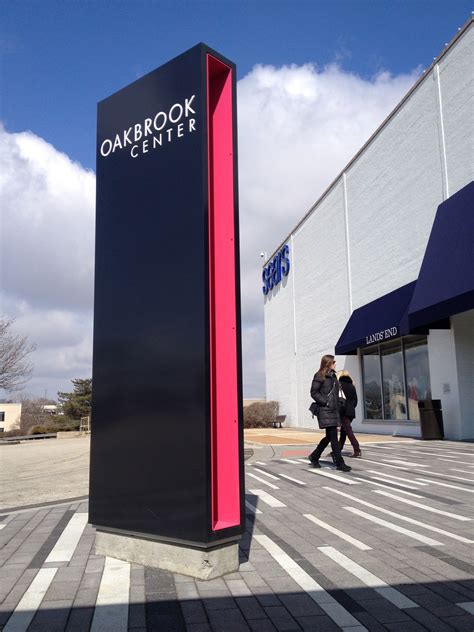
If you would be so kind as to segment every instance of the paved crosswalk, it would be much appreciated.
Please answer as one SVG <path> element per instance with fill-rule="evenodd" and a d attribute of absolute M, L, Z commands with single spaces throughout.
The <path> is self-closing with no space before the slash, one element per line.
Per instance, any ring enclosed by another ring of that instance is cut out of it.
<path fill-rule="evenodd" d="M 474 504 L 474 445 L 435 441 L 428 444 L 414 440 L 395 444 L 372 443 L 360 460 L 351 460 L 352 472 L 337 472 L 328 456 L 321 459 L 322 469 L 312 469 L 306 458 L 260 458 L 246 463 L 246 531 L 240 543 L 241 561 L 239 572 L 206 582 L 94 554 L 95 531 L 88 523 L 87 502 L 24 510 L 0 518 L 0 629 L 4 632 L 220 632 L 271 632 L 290 630 L 364 632 L 474 630 Z"/>
<path fill-rule="evenodd" d="M 426 450 L 421 442 L 411 442 L 406 445 L 371 445 L 370 450 L 364 450 L 363 459 L 350 462 L 354 469 L 348 473 L 338 473 L 328 459 L 321 459 L 322 469 L 313 469 L 306 458 L 275 458 L 259 462 L 260 471 L 272 476 L 272 482 L 281 488 L 274 495 L 286 504 L 287 520 L 281 512 L 277 519 L 284 524 L 285 542 L 290 540 L 287 530 L 291 530 L 297 542 L 301 541 L 298 557 L 318 567 L 315 549 L 325 554 L 335 564 L 321 563 L 320 573 L 335 586 L 343 571 L 356 578 L 404 614 L 405 628 L 400 621 L 400 629 L 445 629 L 474 629 L 474 619 L 469 622 L 461 612 L 471 613 L 473 601 L 459 599 L 449 606 L 445 604 L 444 616 L 426 612 L 426 597 L 418 598 L 417 591 L 430 590 L 435 604 L 438 584 L 443 587 L 448 582 L 463 594 L 474 589 L 474 565 L 473 532 L 474 446 L 467 445 L 461 450 L 452 450 L 440 468 L 440 458 L 436 459 L 437 471 L 433 471 L 433 458 L 444 454 L 445 444 L 438 442 Z M 267 550 L 272 550 L 274 558 L 287 561 L 283 565 L 291 577 L 290 565 L 281 534 L 268 509 L 254 524 L 255 533 L 263 531 Z M 296 500 L 286 484 L 287 477 L 296 478 L 306 486 Z M 359 625 L 365 624 L 375 613 L 365 612 L 362 599 Z M 445 556 L 430 558 L 428 550 L 448 550 Z M 386 618 L 375 615 L 378 625 L 388 624 L 391 616 L 387 613 Z M 298 515 L 303 516 L 314 528 L 302 528 Z M 393 561 L 393 566 L 379 564 L 382 556 Z M 246 469 L 248 475 L 252 473 L 254 466 L 251 462 Z M 350 550 L 355 551 L 358 558 L 352 560 Z M 282 553 L 276 553 L 275 545 L 282 547 Z M 302 543 L 311 541 L 314 547 L 307 547 Z M 351 585 L 346 576 L 344 586 Z M 413 580 L 420 577 L 420 584 Z M 423 548 L 423 556 L 417 551 Z M 262 543 L 261 536 L 255 538 Z M 458 474 L 466 475 L 455 479 Z"/>

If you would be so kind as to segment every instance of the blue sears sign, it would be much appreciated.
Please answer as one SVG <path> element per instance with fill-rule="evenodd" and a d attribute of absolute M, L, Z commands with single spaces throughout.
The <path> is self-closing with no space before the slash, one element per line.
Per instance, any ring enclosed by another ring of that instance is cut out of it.
<path fill-rule="evenodd" d="M 262 275 L 262 280 L 264 284 L 262 288 L 263 294 L 267 295 L 269 291 L 278 285 L 282 279 L 282 276 L 287 276 L 290 269 L 289 250 L 289 246 L 285 245 L 281 249 L 273 258 L 267 266 L 263 268 Z"/>

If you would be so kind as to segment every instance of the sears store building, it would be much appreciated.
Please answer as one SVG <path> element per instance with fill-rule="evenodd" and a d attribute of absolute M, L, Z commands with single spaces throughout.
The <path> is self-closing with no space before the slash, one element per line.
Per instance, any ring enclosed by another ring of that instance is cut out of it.
<path fill-rule="evenodd" d="M 262 282 L 265 321 L 266 399 L 277 400 L 289 426 L 306 428 L 315 426 L 309 412 L 311 379 L 323 354 L 335 353 L 339 369 L 346 368 L 355 379 L 360 401 L 353 426 L 355 431 L 420 437 L 419 400 L 441 399 L 446 438 L 474 440 L 474 119 L 474 32 L 473 19 L 469 20 L 365 145 L 264 264 Z"/>

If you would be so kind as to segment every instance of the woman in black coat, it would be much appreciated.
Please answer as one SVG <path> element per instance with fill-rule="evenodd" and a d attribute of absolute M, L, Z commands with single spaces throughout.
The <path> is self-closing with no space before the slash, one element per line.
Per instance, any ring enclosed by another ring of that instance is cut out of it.
<path fill-rule="evenodd" d="M 361 457 L 361 453 L 360 446 L 353 432 L 351 424 L 355 416 L 355 409 L 358 402 L 357 393 L 351 377 L 348 371 L 343 370 L 338 373 L 339 382 L 346 399 L 345 407 L 342 413 L 340 437 L 339 440 L 339 445 L 341 452 L 342 450 L 347 436 L 348 437 L 353 448 L 354 452 L 351 456 L 354 457 Z"/>
<path fill-rule="evenodd" d="M 321 360 L 321 365 L 319 370 L 314 376 L 311 387 L 311 396 L 319 406 L 319 410 L 317 414 L 318 423 L 320 428 L 325 430 L 326 435 L 321 440 L 316 448 L 308 457 L 313 467 L 320 467 L 319 460 L 325 448 L 331 443 L 333 458 L 337 469 L 343 471 L 349 471 L 352 469 L 344 463 L 339 446 L 337 434 L 337 429 L 341 422 L 339 410 L 339 384 L 336 375 L 335 368 L 336 362 L 334 356 L 330 355 L 324 355 Z"/>

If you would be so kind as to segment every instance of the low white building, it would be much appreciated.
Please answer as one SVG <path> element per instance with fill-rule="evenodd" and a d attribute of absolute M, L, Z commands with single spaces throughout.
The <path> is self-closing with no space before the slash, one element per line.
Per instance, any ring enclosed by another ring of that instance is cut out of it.
<path fill-rule="evenodd" d="M 347 368 L 354 378 L 360 401 L 353 426 L 355 431 L 420 436 L 418 401 L 426 399 L 441 399 L 446 438 L 474 439 L 474 137 L 473 114 L 474 92 L 474 30 L 471 18 L 352 160 L 264 264 L 262 280 L 264 298 L 267 401 L 277 400 L 289 426 L 312 427 L 315 423 L 309 410 L 311 381 L 323 354 L 336 353 L 338 369 Z"/>
<path fill-rule="evenodd" d="M 22 405 L 21 403 L 0 403 L 0 434 L 11 430 L 18 427 L 20 422 Z"/>

